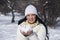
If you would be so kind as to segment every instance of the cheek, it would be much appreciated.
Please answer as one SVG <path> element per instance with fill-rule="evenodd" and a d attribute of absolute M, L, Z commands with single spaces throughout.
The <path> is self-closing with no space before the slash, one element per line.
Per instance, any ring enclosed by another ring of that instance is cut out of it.
<path fill-rule="evenodd" d="M 36 16 L 32 16 L 32 19 L 36 19 Z"/>
<path fill-rule="evenodd" d="M 27 20 L 30 20 L 30 17 L 27 17 Z"/>
<path fill-rule="evenodd" d="M 31 20 L 35 20 L 35 17 L 32 17 Z"/>

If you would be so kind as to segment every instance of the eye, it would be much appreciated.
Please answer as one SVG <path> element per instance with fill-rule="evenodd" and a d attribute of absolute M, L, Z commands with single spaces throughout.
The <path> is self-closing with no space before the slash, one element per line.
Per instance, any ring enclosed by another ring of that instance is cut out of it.
<path fill-rule="evenodd" d="M 35 14 L 32 14 L 32 16 L 35 16 Z"/>
<path fill-rule="evenodd" d="M 31 15 L 26 15 L 29 16 Z"/>

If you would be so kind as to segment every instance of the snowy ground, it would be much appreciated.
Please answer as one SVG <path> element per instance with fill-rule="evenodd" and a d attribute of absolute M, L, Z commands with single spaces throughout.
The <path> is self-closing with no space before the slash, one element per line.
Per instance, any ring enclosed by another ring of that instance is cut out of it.
<path fill-rule="evenodd" d="M 20 17 L 16 16 L 15 18 L 16 22 L 15 23 L 11 23 L 11 16 L 0 16 L 0 40 L 16 40 L 16 37 L 17 25 L 18 27 L 17 23 L 19 19 L 23 18 L 23 16 L 18 16 Z M 60 40 L 60 27 L 57 27 L 59 28 L 53 29 L 49 28 L 49 34 L 50 40 Z"/>

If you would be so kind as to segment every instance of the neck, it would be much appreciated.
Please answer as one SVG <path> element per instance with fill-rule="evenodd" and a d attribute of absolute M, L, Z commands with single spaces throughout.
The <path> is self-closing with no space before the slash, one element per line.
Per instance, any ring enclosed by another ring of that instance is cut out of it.
<path fill-rule="evenodd" d="M 36 23 L 36 21 L 32 23 L 30 23 L 30 22 L 26 20 L 26 22 L 29 22 L 27 23 L 32 24 Z"/>

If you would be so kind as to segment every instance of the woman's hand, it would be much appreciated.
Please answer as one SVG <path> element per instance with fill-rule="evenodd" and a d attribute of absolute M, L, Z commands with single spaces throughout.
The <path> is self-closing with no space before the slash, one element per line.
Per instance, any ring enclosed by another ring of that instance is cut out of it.
<path fill-rule="evenodd" d="M 33 32 L 34 31 L 27 31 L 27 35 L 31 35 Z"/>
<path fill-rule="evenodd" d="M 20 31 L 24 36 L 28 36 L 32 34 L 33 32 L 33 30 L 30 30 L 26 32 L 22 32 Z"/>

